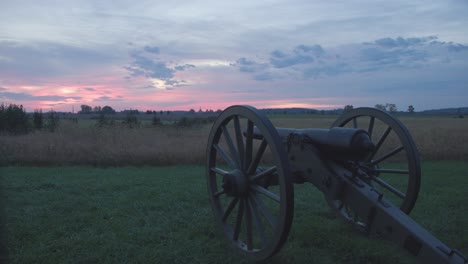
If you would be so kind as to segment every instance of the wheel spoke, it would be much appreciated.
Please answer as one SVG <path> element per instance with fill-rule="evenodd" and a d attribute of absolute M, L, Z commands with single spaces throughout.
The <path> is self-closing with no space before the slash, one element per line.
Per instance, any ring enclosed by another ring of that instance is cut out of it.
<path fill-rule="evenodd" d="M 245 152 L 246 150 L 245 157 L 245 163 L 243 169 L 243 170 L 247 170 L 247 169 L 250 165 L 252 160 L 253 148 L 253 137 L 254 123 L 250 120 L 247 121 L 246 141 L 246 145 Z"/>
<path fill-rule="evenodd" d="M 261 198 L 255 193 L 253 193 L 252 196 L 253 200 L 258 207 L 262 213 L 263 215 L 271 226 L 273 228 L 275 228 L 276 224 L 276 220 L 275 219 L 269 210 L 263 202 Z"/>
<path fill-rule="evenodd" d="M 252 250 L 253 248 L 253 241 L 252 222 L 252 210 L 248 201 L 248 198 L 245 198 L 244 203 L 245 203 L 246 217 L 246 222 L 247 248 L 248 250 Z"/>
<path fill-rule="evenodd" d="M 226 127 L 227 126 L 222 126 L 222 129 L 225 140 L 229 148 L 231 155 L 231 156 L 235 157 L 237 163 L 237 167 L 241 166 L 240 165 L 239 155 L 237 151 L 234 146 L 232 139 L 228 130 Z"/>
<path fill-rule="evenodd" d="M 244 168 L 245 159 L 245 155 L 244 146 L 242 135 L 239 118 L 240 117 L 236 115 L 235 117 L 234 115 L 234 124 L 236 136 L 237 143 L 238 149 L 238 153 L 240 158 L 240 162 L 241 162 L 239 167 L 240 169 Z"/>
<path fill-rule="evenodd" d="M 405 199 L 406 196 L 400 191 L 395 188 L 386 182 L 381 179 L 374 176 L 371 176 L 372 180 L 376 182 L 380 185 L 396 195 L 397 196 L 401 198 L 401 199 Z"/>
<path fill-rule="evenodd" d="M 228 173 L 229 172 L 225 171 L 222 169 L 216 167 L 212 167 L 210 170 L 214 172 L 223 176 L 227 175 Z"/>
<path fill-rule="evenodd" d="M 370 139 L 372 139 L 372 135 L 374 127 L 374 124 L 375 118 L 376 117 L 372 116 L 371 115 L 368 129 L 368 134 Z"/>
<path fill-rule="evenodd" d="M 378 151 L 392 129 L 389 125 L 378 141 L 372 153 L 369 157 L 369 160 L 371 160 L 375 155 Z"/>
<path fill-rule="evenodd" d="M 263 139 L 253 161 L 249 166 L 247 175 L 252 175 L 255 171 L 259 164 L 262 157 L 267 146 L 268 145 L 266 140 L 264 139 Z"/>
<path fill-rule="evenodd" d="M 212 145 L 214 146 L 218 153 L 220 153 L 220 154 L 223 159 L 228 165 L 230 167 L 233 169 L 236 169 L 237 167 L 234 161 L 229 157 L 221 146 L 217 144 Z"/>
<path fill-rule="evenodd" d="M 275 166 L 274 166 L 267 169 L 266 170 L 259 173 L 250 179 L 251 182 L 255 182 L 255 181 L 260 179 L 264 177 L 272 174 L 277 171 L 277 167 Z"/>
<path fill-rule="evenodd" d="M 222 220 L 224 223 L 229 216 L 235 207 L 239 199 L 236 197 L 237 198 L 233 198 L 226 209 L 226 210 L 223 215 Z"/>
<path fill-rule="evenodd" d="M 380 173 L 384 173 L 401 174 L 409 174 L 409 170 L 405 170 L 391 169 L 375 169 L 374 172 Z"/>
<path fill-rule="evenodd" d="M 244 210 L 244 202 L 241 198 L 238 210 L 237 215 L 234 232 L 233 236 L 233 240 L 236 241 L 239 239 L 239 233 L 240 235 L 242 221 Z"/>
<path fill-rule="evenodd" d="M 275 201 L 279 203 L 280 201 L 280 197 L 276 194 L 267 190 L 267 189 L 255 184 L 252 184 L 250 188 L 256 192 L 260 193 Z"/>
<path fill-rule="evenodd" d="M 251 209 L 253 217 L 255 221 L 255 225 L 256 225 L 260 238 L 262 245 L 266 245 L 267 242 L 265 232 L 264 226 L 261 220 L 260 216 L 258 212 L 258 208 L 254 201 L 253 202 L 254 198 L 251 194 L 247 200 L 249 204 L 249 208 Z"/>
<path fill-rule="evenodd" d="M 372 161 L 371 162 L 372 165 L 375 165 L 385 160 L 398 153 L 404 149 L 404 146 L 399 146 L 388 153 L 377 159 Z"/>

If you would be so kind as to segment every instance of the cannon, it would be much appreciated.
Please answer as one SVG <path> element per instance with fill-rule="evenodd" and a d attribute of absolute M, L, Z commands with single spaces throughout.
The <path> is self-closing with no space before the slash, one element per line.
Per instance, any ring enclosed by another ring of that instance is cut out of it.
<path fill-rule="evenodd" d="M 386 112 L 371 108 L 356 108 L 340 116 L 329 129 L 309 128 L 276 128 L 263 113 L 253 107 L 236 105 L 225 109 L 218 117 L 212 127 L 208 140 L 206 155 L 206 173 L 209 198 L 216 222 L 221 231 L 234 249 L 249 260 L 258 261 L 266 260 L 279 251 L 287 239 L 293 219 L 294 203 L 294 184 L 311 183 L 322 192 L 327 203 L 333 211 L 363 233 L 388 239 L 395 242 L 423 263 L 467 263 L 467 258 L 460 252 L 447 246 L 408 216 L 415 204 L 419 193 L 421 177 L 420 158 L 415 144 L 406 127 L 397 119 Z"/>

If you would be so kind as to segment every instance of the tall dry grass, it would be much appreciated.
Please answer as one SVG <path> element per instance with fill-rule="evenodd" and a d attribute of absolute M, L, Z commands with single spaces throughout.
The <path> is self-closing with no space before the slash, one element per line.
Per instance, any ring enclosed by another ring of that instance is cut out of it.
<path fill-rule="evenodd" d="M 0 135 L 0 164 L 48 165 L 83 164 L 110 166 L 123 165 L 164 165 L 187 164 L 202 164 L 205 159 L 206 142 L 211 128 L 211 124 L 192 127 L 165 126 L 132 128 L 121 126 L 106 128 L 100 128 L 93 126 L 86 126 L 64 121 L 56 132 L 40 131 L 25 135 L 16 136 Z M 468 160 L 468 119 L 464 119 L 444 117 L 402 117 L 402 121 L 409 129 L 424 160 Z M 271 119 L 275 126 L 281 127 L 310 128 L 329 128 L 336 118 L 327 116 L 298 116 L 294 117 L 275 117 Z"/>
<path fill-rule="evenodd" d="M 37 165 L 64 164 L 119 165 L 142 165 L 146 164 L 157 165 L 169 165 L 182 163 L 191 164 L 203 163 L 209 126 L 189 128 L 182 128 L 170 126 L 130 128 L 123 126 L 116 126 L 107 128 L 85 127 L 66 122 L 54 133 L 42 131 L 20 136 L 0 136 L 0 143 L 1 159 L 3 163 L 14 164 L 33 164 Z"/>

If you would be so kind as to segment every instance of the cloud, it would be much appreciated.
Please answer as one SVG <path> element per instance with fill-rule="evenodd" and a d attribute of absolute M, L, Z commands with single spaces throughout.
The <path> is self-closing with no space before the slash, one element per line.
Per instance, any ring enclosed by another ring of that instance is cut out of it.
<path fill-rule="evenodd" d="M 96 101 L 122 101 L 122 96 L 118 96 L 114 98 L 113 97 L 105 96 L 101 96 L 93 100 Z"/>
<path fill-rule="evenodd" d="M 132 72 L 132 76 L 136 76 L 143 75 L 148 78 L 152 78 L 163 79 L 163 80 L 173 78 L 175 70 L 171 68 L 167 67 L 166 62 L 156 61 L 138 54 L 135 54 L 132 56 L 134 60 L 130 67 L 126 67 L 126 69 Z"/>
<path fill-rule="evenodd" d="M 306 53 L 311 54 L 317 57 L 319 57 L 325 54 L 325 52 L 321 46 L 319 45 L 313 45 L 309 46 L 305 45 L 298 45 L 295 49 L 295 53 L 299 54 L 300 53 Z"/>
<path fill-rule="evenodd" d="M 265 64 L 258 63 L 252 60 L 250 60 L 244 57 L 240 58 L 234 63 L 230 65 L 233 66 L 240 68 L 239 69 L 239 71 L 244 72 L 250 73 L 257 72 L 264 70 L 267 65 Z"/>
<path fill-rule="evenodd" d="M 183 64 L 179 65 L 172 62 L 165 62 L 160 56 L 156 57 L 152 56 L 148 58 L 148 54 L 143 53 L 140 51 L 136 51 L 131 54 L 132 61 L 130 65 L 124 66 L 124 68 L 129 72 L 130 76 L 124 77 L 128 80 L 139 76 L 150 79 L 158 79 L 164 82 L 157 85 L 150 84 L 142 87 L 142 89 L 152 88 L 156 88 L 170 90 L 174 89 L 174 87 L 186 86 L 187 82 L 183 80 L 179 80 L 175 78 L 175 73 L 179 71 L 184 71 L 197 67 L 192 64 Z M 155 54 L 159 54 L 159 48 L 155 47 L 144 46 L 144 51 Z M 168 65 L 173 63 L 173 66 Z"/>
<path fill-rule="evenodd" d="M 336 63 L 338 64 L 325 65 L 321 65 L 304 69 L 303 73 L 305 78 L 311 78 L 309 77 L 315 78 L 319 77 L 323 75 L 330 76 L 336 76 L 342 74 L 349 73 L 353 72 L 352 66 L 346 63 Z"/>
<path fill-rule="evenodd" d="M 39 42 L 30 43 L 9 41 L 0 41 L 0 59 L 0 73 L 0 77 L 7 78 L 12 75 L 17 76 L 22 76 L 22 78 L 34 78 L 39 77 L 43 78 L 60 77 L 70 74 L 76 75 L 77 72 L 84 72 L 114 64 L 119 60 L 118 55 L 111 52 L 106 52 L 96 49 L 90 49 L 55 43 Z"/>
<path fill-rule="evenodd" d="M 384 49 L 376 47 L 362 49 L 360 53 L 361 57 L 361 62 L 371 67 L 367 68 L 374 68 L 371 66 L 390 67 L 396 67 L 405 68 L 417 66 L 420 62 L 424 62 L 427 58 L 429 56 L 425 50 L 412 49 L 404 48 L 388 49 Z"/>
<path fill-rule="evenodd" d="M 276 49 L 270 52 L 267 61 L 262 63 L 246 57 L 239 58 L 232 66 L 237 67 L 239 71 L 251 75 L 254 80 L 263 81 L 286 78 L 301 79 L 318 78 L 365 72 L 383 72 L 389 70 L 400 70 L 421 68 L 450 63 L 454 61 L 462 62 L 468 59 L 468 52 L 464 55 L 468 50 L 468 46 L 457 43 L 439 41 L 437 36 L 425 36 L 408 38 L 398 37 L 394 38 L 388 37 L 376 39 L 375 41 L 344 45 L 325 49 L 320 45 L 297 45 L 292 51 Z M 461 54 L 455 57 L 453 53 Z"/>
<path fill-rule="evenodd" d="M 89 91 L 96 91 L 96 89 L 89 87 L 85 87 L 87 88 L 83 88 L 84 90 Z"/>
<path fill-rule="evenodd" d="M 438 38 L 435 36 L 427 36 L 429 37 L 424 37 L 416 38 L 418 37 L 406 38 L 398 37 L 394 39 L 389 37 L 378 39 L 374 41 L 374 45 L 386 48 L 398 48 L 396 47 L 405 48 L 412 46 L 417 46 L 426 44 L 430 41 Z"/>
<path fill-rule="evenodd" d="M 192 64 L 186 64 L 182 65 L 179 65 L 174 67 L 175 70 L 179 71 L 183 71 L 190 68 L 195 68 L 196 66 Z"/>
<path fill-rule="evenodd" d="M 160 51 L 159 47 L 154 46 L 154 47 L 149 46 L 145 46 L 144 48 L 144 52 L 145 51 L 149 53 L 159 54 L 160 52 Z"/>
<path fill-rule="evenodd" d="M 30 94 L 24 93 L 6 92 L 5 93 L 3 89 L 0 93 L 0 97 L 4 97 L 11 100 L 26 101 L 54 101 L 75 100 L 81 100 L 82 98 L 83 97 L 75 96 L 68 97 L 64 96 L 49 95 L 41 96 L 35 96 Z"/>
<path fill-rule="evenodd" d="M 447 45 L 448 50 L 452 52 L 457 52 L 468 51 L 468 47 L 467 45 L 459 44 L 453 44 L 451 43 Z"/>
<path fill-rule="evenodd" d="M 320 45 L 314 45 L 310 46 L 304 45 L 299 45 L 294 48 L 292 52 L 285 52 L 278 50 L 276 50 L 270 53 L 270 63 L 273 67 L 278 68 L 284 68 L 289 67 L 300 64 L 309 64 L 314 62 L 314 57 L 320 57 L 326 53 Z"/>

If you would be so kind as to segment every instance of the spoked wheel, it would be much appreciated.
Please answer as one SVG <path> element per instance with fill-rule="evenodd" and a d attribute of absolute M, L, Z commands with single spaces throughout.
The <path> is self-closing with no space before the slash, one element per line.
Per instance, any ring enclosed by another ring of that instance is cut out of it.
<path fill-rule="evenodd" d="M 217 119 L 213 126 L 209 137 L 207 149 L 207 176 L 208 192 L 216 220 L 232 246 L 242 254 L 255 261 L 263 260 L 271 256 L 279 250 L 286 240 L 291 226 L 293 215 L 293 186 L 290 177 L 289 165 L 285 148 L 276 130 L 268 119 L 254 108 L 249 106 L 232 106 L 223 111 Z"/>
<path fill-rule="evenodd" d="M 358 108 L 344 114 L 333 123 L 332 127 L 345 127 L 360 128 L 366 130 L 375 146 L 374 151 L 364 160 L 353 164 L 354 167 L 364 173 L 364 179 L 376 189 L 383 193 L 385 198 L 391 201 L 394 205 L 399 207 L 404 213 L 409 214 L 415 204 L 419 193 L 421 172 L 419 154 L 412 138 L 406 127 L 397 119 L 385 112 L 374 108 Z M 336 205 L 343 216 L 360 227 L 366 227 L 365 221 L 361 221 L 347 206 L 338 201 Z"/>

